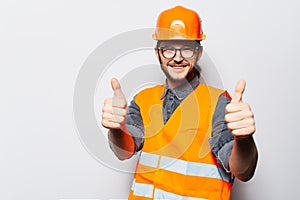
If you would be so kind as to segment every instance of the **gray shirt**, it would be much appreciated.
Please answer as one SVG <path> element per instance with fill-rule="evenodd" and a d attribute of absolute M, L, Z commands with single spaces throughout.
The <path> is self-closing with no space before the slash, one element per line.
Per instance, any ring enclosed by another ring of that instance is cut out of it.
<path fill-rule="evenodd" d="M 233 145 L 233 137 L 231 133 L 227 128 L 226 123 L 224 120 L 225 112 L 225 106 L 230 103 L 230 99 L 223 94 L 219 97 L 213 117 L 212 122 L 212 136 L 209 140 L 210 146 L 212 151 L 214 155 L 217 159 L 219 164 L 221 164 L 228 173 L 230 172 L 229 165 L 229 159 Z M 196 77 L 189 82 L 179 87 L 173 89 L 168 86 L 167 80 L 165 87 L 164 92 L 161 98 L 163 99 L 163 115 L 164 123 L 166 123 L 179 104 L 181 103 L 183 99 L 189 95 L 200 84 L 199 79 Z M 144 127 L 139 107 L 135 102 L 135 99 L 133 99 L 130 104 L 128 108 L 128 112 L 126 120 L 126 125 L 128 130 L 132 136 L 134 140 L 135 144 L 135 153 L 141 150 L 143 146 L 144 140 Z"/>

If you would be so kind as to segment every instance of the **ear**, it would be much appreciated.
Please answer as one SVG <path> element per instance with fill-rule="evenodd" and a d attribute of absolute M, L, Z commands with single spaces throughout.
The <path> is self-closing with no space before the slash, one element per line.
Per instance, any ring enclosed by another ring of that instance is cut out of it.
<path fill-rule="evenodd" d="M 159 60 L 159 49 L 158 51 L 157 47 L 154 48 L 157 59 Z"/>
<path fill-rule="evenodd" d="M 198 51 L 198 59 L 199 61 L 202 56 L 203 50 L 203 46 L 200 46 L 199 50 Z"/>

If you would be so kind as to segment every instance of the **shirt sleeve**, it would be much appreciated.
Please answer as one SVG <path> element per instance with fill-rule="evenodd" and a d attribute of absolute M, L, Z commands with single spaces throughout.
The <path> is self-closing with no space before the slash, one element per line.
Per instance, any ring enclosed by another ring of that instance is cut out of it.
<path fill-rule="evenodd" d="M 224 94 L 219 97 L 213 117 L 212 122 L 212 136 L 209 140 L 212 152 L 217 159 L 218 163 L 222 165 L 225 170 L 229 173 L 230 172 L 229 165 L 229 160 L 231 153 L 234 139 L 231 133 L 228 129 L 224 118 L 225 116 L 225 108 L 228 103 L 230 103 L 230 99 Z"/>
<path fill-rule="evenodd" d="M 128 113 L 126 117 L 126 125 L 127 129 L 132 136 L 133 139 L 135 144 L 135 152 L 137 152 L 141 150 L 143 146 L 144 142 L 144 126 L 142 118 L 140 113 L 140 109 L 138 105 L 136 103 L 134 98 L 130 103 L 130 104 L 128 107 Z"/>

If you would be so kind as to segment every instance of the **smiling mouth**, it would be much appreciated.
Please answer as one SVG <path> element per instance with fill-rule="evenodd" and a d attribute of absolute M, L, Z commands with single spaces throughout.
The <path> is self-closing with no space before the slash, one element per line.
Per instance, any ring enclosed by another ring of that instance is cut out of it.
<path fill-rule="evenodd" d="M 169 65 L 167 66 L 175 69 L 182 69 L 188 66 L 189 65 Z"/>

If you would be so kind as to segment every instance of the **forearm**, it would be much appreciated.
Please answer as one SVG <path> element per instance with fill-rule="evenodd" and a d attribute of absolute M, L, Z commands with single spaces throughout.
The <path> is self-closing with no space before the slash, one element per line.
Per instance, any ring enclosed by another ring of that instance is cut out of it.
<path fill-rule="evenodd" d="M 118 159 L 123 160 L 130 158 L 134 153 L 135 147 L 134 141 L 132 137 L 128 132 L 127 129 L 123 131 L 120 129 L 110 129 L 108 132 L 108 137 L 111 149 L 112 149 L 115 154 L 118 158 Z"/>
<path fill-rule="evenodd" d="M 258 156 L 258 154 L 256 146 L 253 138 L 252 135 L 251 136 L 245 137 L 235 137 L 232 151 L 229 162 L 230 169 L 234 176 L 243 181 L 247 181 L 251 179 L 254 174 L 256 167 Z"/>

